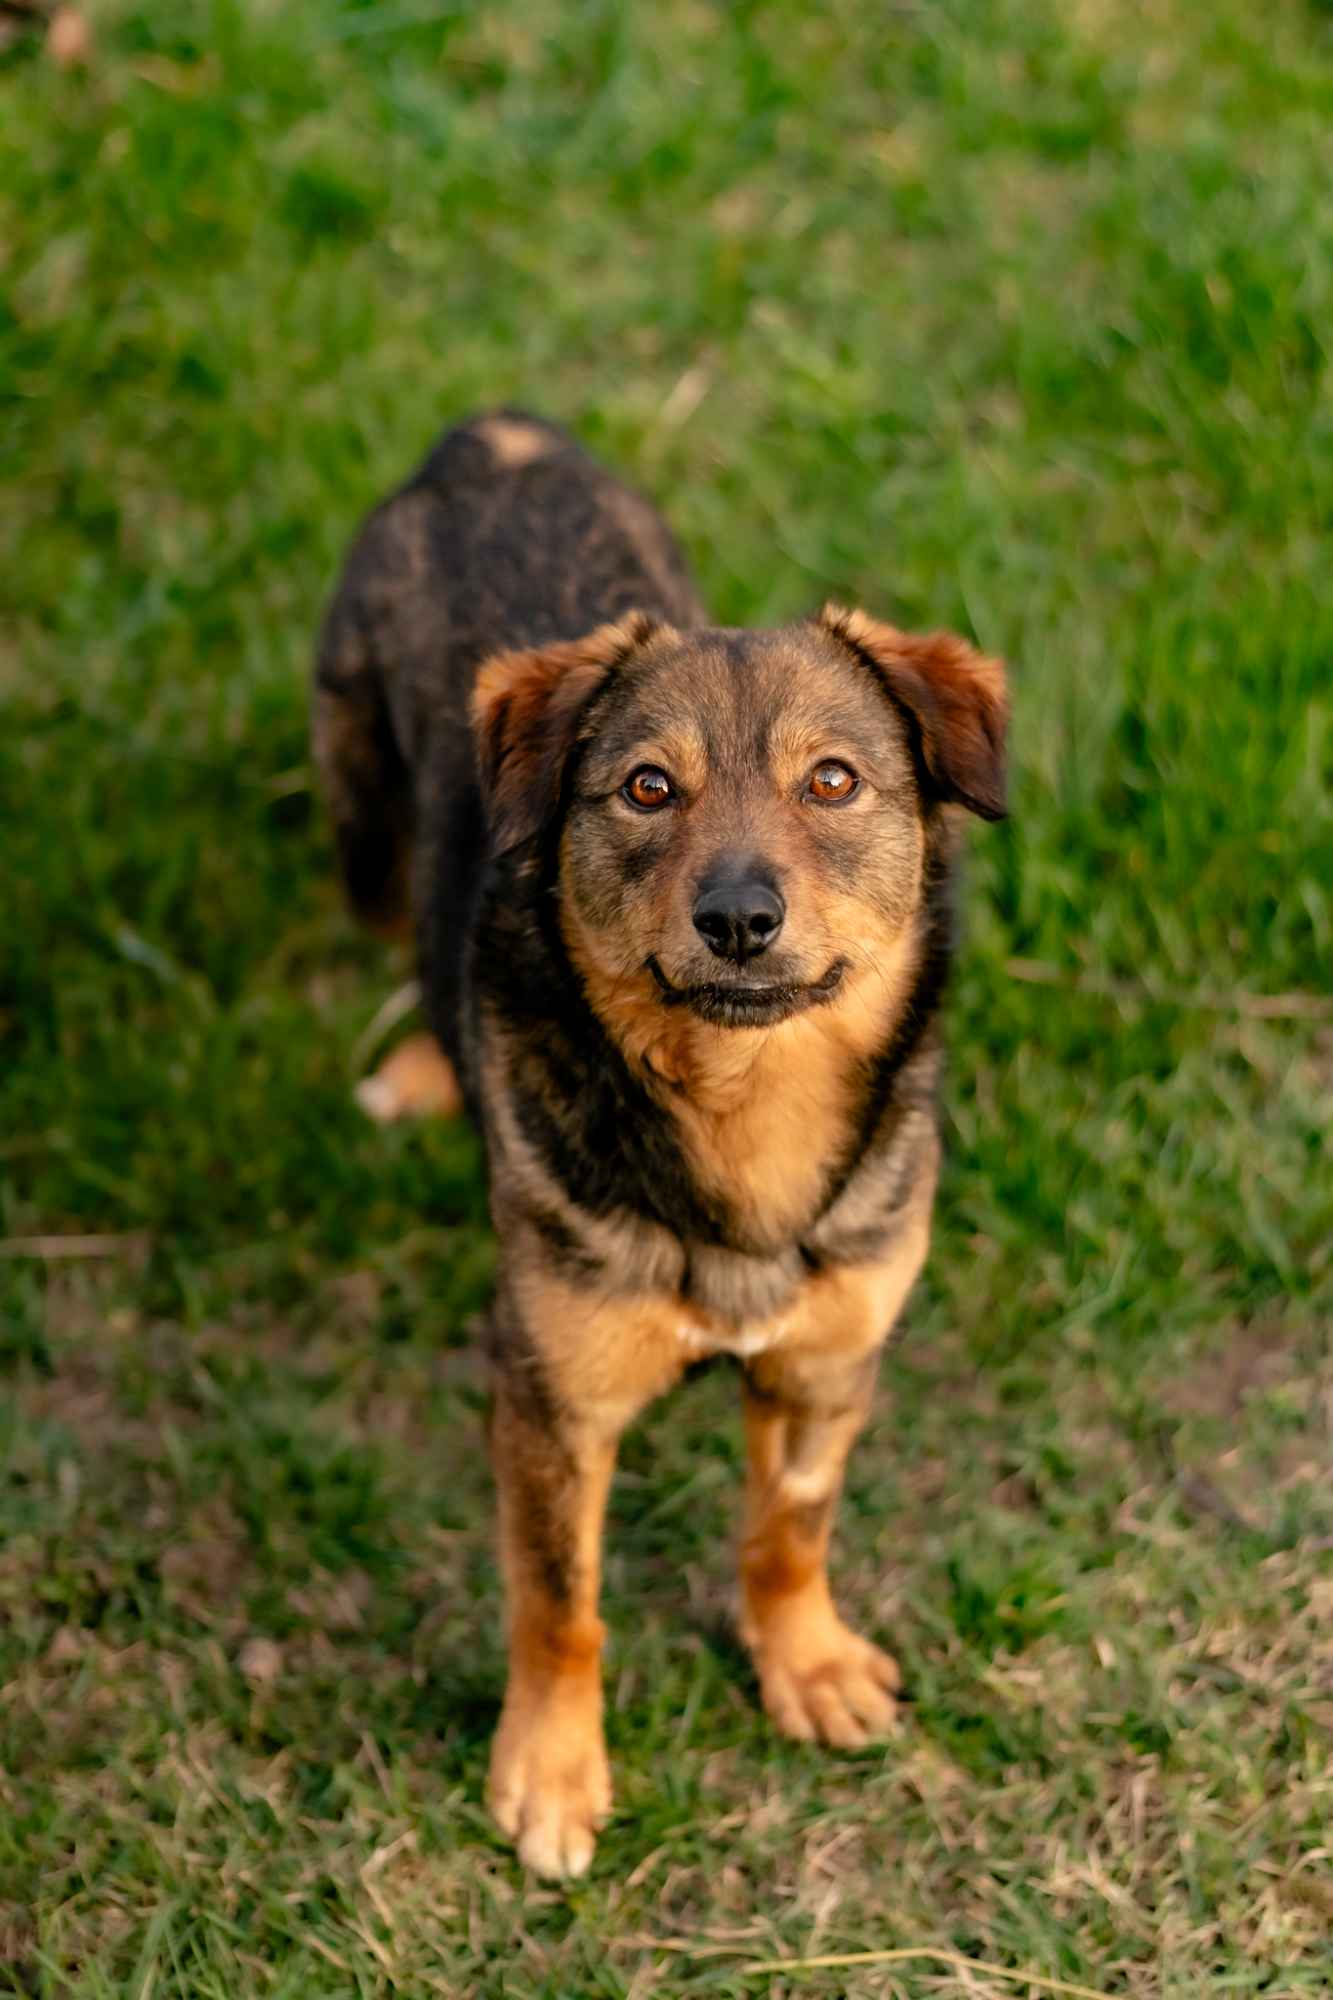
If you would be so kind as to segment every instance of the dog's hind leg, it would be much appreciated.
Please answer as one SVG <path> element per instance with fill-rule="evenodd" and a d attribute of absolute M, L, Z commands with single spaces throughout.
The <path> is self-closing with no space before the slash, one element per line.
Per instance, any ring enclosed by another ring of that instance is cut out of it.
<path fill-rule="evenodd" d="M 422 693 L 451 644 L 449 599 L 437 554 L 436 503 L 430 493 L 410 487 L 390 498 L 368 518 L 349 553 L 322 628 L 316 665 L 312 727 L 314 753 L 330 803 L 347 895 L 355 913 L 378 930 L 404 929 L 411 913 L 410 866 L 423 731 Z"/>
<path fill-rule="evenodd" d="M 434 550 L 433 500 L 429 493 L 409 488 L 372 514 L 352 549 L 325 620 L 317 659 L 312 719 L 313 752 L 328 797 L 347 898 L 355 914 L 383 935 L 408 936 L 415 925 L 419 966 L 432 1002 L 449 975 L 452 958 L 435 948 L 433 900 L 441 855 L 464 849 L 480 813 L 459 805 L 464 837 L 424 851 L 434 830 L 417 825 L 416 795 L 422 781 L 427 735 L 422 695 L 450 641 L 448 596 Z M 355 1091 L 360 1106 L 379 1123 L 417 1115 L 455 1115 L 463 1106 L 455 1071 L 435 1035 L 426 1031 L 401 1043 Z M 437 703 L 440 735 L 470 773 L 470 746 Z M 388 1026 L 397 995 L 372 1025 L 371 1035 Z M 441 782 L 434 788 L 450 796 L 468 785 Z M 433 963 L 444 955 L 443 974 Z"/>
<path fill-rule="evenodd" d="M 455 1073 L 434 1035 L 424 1032 L 410 1036 L 395 1046 L 372 1074 L 356 1085 L 354 1094 L 359 1105 L 375 1122 L 388 1123 L 404 1118 L 427 1116 L 449 1117 L 458 1115 L 464 1106 Z"/>
<path fill-rule="evenodd" d="M 357 609 L 336 604 L 326 629 L 315 692 L 312 741 L 330 804 L 346 892 L 354 913 L 384 936 L 406 935 L 411 919 L 410 875 L 412 820 L 410 781 L 398 746 L 383 685 L 358 627 Z M 423 1115 L 454 1116 L 463 1108 L 455 1073 L 434 1035 L 423 1031 L 398 1044 L 373 1073 L 356 1085 L 355 1099 L 368 1116 L 381 1123 Z"/>
<path fill-rule="evenodd" d="M 329 615 L 320 652 L 312 719 L 312 747 L 329 802 L 347 898 L 356 915 L 376 930 L 392 935 L 404 931 L 409 917 L 409 867 L 412 821 L 410 780 L 396 738 L 386 693 L 359 617 L 359 607 L 339 596 Z"/>

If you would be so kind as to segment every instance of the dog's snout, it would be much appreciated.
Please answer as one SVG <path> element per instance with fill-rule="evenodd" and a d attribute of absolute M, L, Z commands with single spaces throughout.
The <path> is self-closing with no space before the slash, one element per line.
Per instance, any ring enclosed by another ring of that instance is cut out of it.
<path fill-rule="evenodd" d="M 741 964 L 765 951 L 779 935 L 786 914 L 785 905 L 776 885 L 751 869 L 715 875 L 702 884 L 692 911 L 694 926 L 714 954 Z"/>

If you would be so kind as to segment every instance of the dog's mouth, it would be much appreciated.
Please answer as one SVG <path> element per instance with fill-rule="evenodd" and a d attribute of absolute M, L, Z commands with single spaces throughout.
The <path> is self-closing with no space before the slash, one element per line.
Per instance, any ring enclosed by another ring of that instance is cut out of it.
<path fill-rule="evenodd" d="M 847 968 L 847 960 L 837 958 L 819 980 L 805 985 L 777 982 L 741 981 L 675 985 L 668 979 L 654 955 L 646 961 L 665 1006 L 684 1006 L 701 1019 L 720 1026 L 768 1026 L 829 1000 L 838 989 Z"/>

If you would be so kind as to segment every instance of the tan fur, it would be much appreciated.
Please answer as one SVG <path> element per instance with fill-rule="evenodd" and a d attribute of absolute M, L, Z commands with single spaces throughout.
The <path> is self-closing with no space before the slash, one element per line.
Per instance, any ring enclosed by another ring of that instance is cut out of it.
<path fill-rule="evenodd" d="M 572 678 L 580 696 L 595 684 L 597 674 L 623 657 L 627 651 L 642 643 L 654 629 L 653 621 L 637 611 L 621 621 L 609 623 L 578 639 L 558 642 L 546 647 L 505 652 L 493 655 L 480 667 L 473 690 L 472 709 L 478 732 L 484 736 L 491 734 L 497 708 L 504 702 L 516 702 L 521 710 L 541 710 Z"/>
<path fill-rule="evenodd" d="M 506 469 L 515 469 L 548 456 L 552 449 L 552 438 L 540 426 L 511 418 L 490 417 L 473 425 L 473 431 L 487 446 L 496 462 Z"/>
<path fill-rule="evenodd" d="M 491 1442 L 499 1502 L 501 1563 L 509 1621 L 509 1671 L 504 1706 L 491 1753 L 487 1796 L 498 1823 L 516 1842 L 523 1862 L 545 1875 L 579 1875 L 591 1860 L 596 1830 L 611 1809 L 610 1776 L 602 1730 L 600 1656 L 604 1633 L 597 1611 L 602 1523 L 614 1460 L 614 1442 L 583 1432 L 557 1450 L 548 1433 L 501 1393 L 493 1413 Z M 544 1575 L 540 1552 L 552 1529 L 568 1539 L 574 1553 L 570 1594 L 556 1599 Z"/>
<path fill-rule="evenodd" d="M 698 1320 L 668 1295 L 648 1294 L 638 1299 L 597 1300 L 581 1286 L 534 1263 L 515 1273 L 516 1298 L 534 1333 L 541 1360 L 563 1405 L 577 1410 L 591 1433 L 615 1439 L 648 1403 L 677 1383 L 695 1352 L 682 1335 L 682 1328 L 694 1334 Z"/>
<path fill-rule="evenodd" d="M 828 602 L 820 613 L 821 626 L 873 668 L 895 699 L 916 717 L 925 765 L 944 799 L 962 803 L 988 818 L 1002 817 L 1005 811 L 1005 745 L 1008 705 L 1004 665 L 999 659 L 981 654 L 960 636 L 946 631 L 910 634 L 859 611 Z"/>
<path fill-rule="evenodd" d="M 616 977 L 595 954 L 595 943 L 567 900 L 561 909 L 567 942 L 593 1007 L 630 1062 L 654 1088 L 675 1119 L 700 1184 L 722 1196 L 759 1242 L 775 1241 L 802 1225 L 818 1206 L 831 1166 L 847 1144 L 862 1066 L 884 1041 L 913 971 L 911 939 L 904 933 L 883 939 L 850 974 L 836 1000 L 767 1028 L 718 1028 L 683 1010 L 665 1010 L 649 973 Z"/>
<path fill-rule="evenodd" d="M 741 1554 L 742 1634 L 754 1657 L 766 1710 L 784 1734 L 855 1748 L 894 1725 L 893 1695 L 901 1680 L 894 1660 L 843 1624 L 834 1607 L 826 1570 L 834 1510 L 849 1451 L 864 1422 L 873 1386 L 873 1360 L 886 1325 L 892 1324 L 925 1259 L 929 1229 L 928 1201 L 890 1258 L 863 1272 L 841 1274 L 799 1319 L 795 1338 L 778 1344 L 753 1365 L 746 1396 L 747 1486 Z"/>
<path fill-rule="evenodd" d="M 931 659 L 948 661 L 957 672 L 973 678 L 993 701 L 1006 701 L 1004 663 L 993 656 L 982 655 L 956 634 L 941 632 L 925 634 L 909 634 L 857 608 L 845 608 L 832 601 L 825 604 L 820 614 L 821 622 L 831 631 L 889 665 L 898 662 L 916 667 Z"/>
<path fill-rule="evenodd" d="M 420 1032 L 405 1039 L 392 1050 L 372 1076 L 362 1080 L 355 1093 L 358 1104 L 375 1122 L 388 1123 L 405 1117 L 426 1116 L 454 1117 L 462 1113 L 462 1098 L 454 1071 L 433 1035 Z"/>
<path fill-rule="evenodd" d="M 746 1396 L 747 1480 L 745 1526 L 741 1547 L 742 1635 L 754 1657 L 765 1708 L 782 1733 L 804 1740 L 819 1738 L 848 1749 L 891 1729 L 895 1716 L 893 1696 L 901 1681 L 893 1658 L 845 1626 L 834 1606 L 825 1569 L 835 1503 L 849 1450 L 862 1423 L 869 1397 L 870 1377 L 864 1373 L 849 1408 L 828 1415 L 786 1405 L 776 1393 Z"/>
<path fill-rule="evenodd" d="M 575 1280 L 558 1277 L 536 1260 L 522 1261 L 514 1276 L 517 1300 L 534 1331 L 541 1360 L 562 1403 L 579 1411 L 592 1436 L 615 1437 L 649 1402 L 675 1384 L 691 1361 L 731 1352 L 749 1358 L 759 1381 L 776 1380 L 774 1356 L 781 1356 L 781 1376 L 789 1394 L 817 1394 L 819 1384 L 860 1365 L 879 1348 L 920 1269 L 929 1239 L 929 1187 L 920 1211 L 906 1223 L 890 1254 L 874 1262 L 811 1274 L 792 1305 L 769 1319 L 739 1327 L 665 1292 L 646 1291 L 636 1298 L 597 1299 Z"/>
<path fill-rule="evenodd" d="M 494 655 L 479 670 L 471 699 L 480 765 L 490 801 L 493 840 L 498 852 L 514 845 L 536 830 L 549 806 L 582 709 L 613 669 L 657 631 L 670 631 L 643 613 L 631 612 L 622 620 L 604 625 L 580 639 Z"/>

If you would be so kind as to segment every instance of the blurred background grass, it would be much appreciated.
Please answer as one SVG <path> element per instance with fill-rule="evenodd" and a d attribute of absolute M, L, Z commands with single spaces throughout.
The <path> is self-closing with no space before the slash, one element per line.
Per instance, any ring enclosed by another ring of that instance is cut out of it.
<path fill-rule="evenodd" d="M 1333 1088 L 1333 601 L 1326 585 L 1333 478 L 1333 30 L 1318 6 L 967 0 L 894 5 L 449 5 L 105 0 L 85 63 L 61 70 L 28 33 L 0 55 L 0 1350 L 0 1972 L 20 1993 L 751 1993 L 746 1957 L 930 1942 L 1129 1994 L 1322 1993 L 1329 1987 L 1333 1187 L 1326 1146 Z M 608 1573 L 612 1726 L 624 1811 L 576 1895 L 529 1894 L 478 1805 L 501 1674 L 484 1471 L 466 1332 L 492 1263 L 475 1145 L 459 1128 L 378 1132 L 351 1105 L 356 1040 L 401 972 L 342 916 L 304 735 L 311 634 L 349 531 L 449 419 L 507 398 L 564 420 L 665 505 L 722 620 L 766 622 L 840 594 L 907 623 L 955 623 L 1012 660 L 1016 696 L 1014 817 L 972 840 L 967 944 L 952 1004 L 947 1171 L 935 1251 L 851 1485 L 840 1563 L 848 1606 L 901 1652 L 919 1699 L 900 1745 L 852 1760 L 775 1744 L 726 1633 L 727 1539 L 739 1460 L 731 1384 L 711 1380 L 655 1413 L 627 1445 Z M 793 1993 L 1007 1991 L 925 1965 L 793 1974 Z M 121 1239 L 82 1259 L 38 1253 L 69 1234 Z"/>

